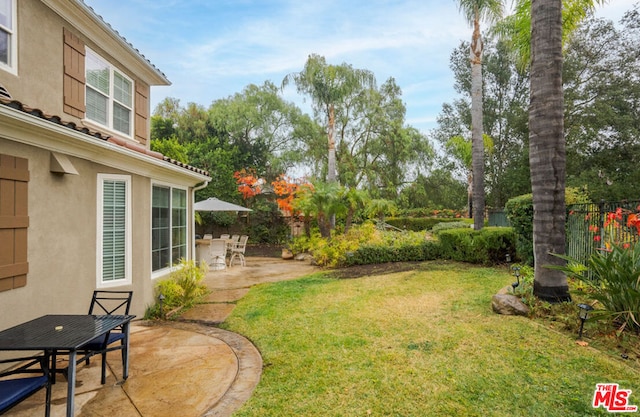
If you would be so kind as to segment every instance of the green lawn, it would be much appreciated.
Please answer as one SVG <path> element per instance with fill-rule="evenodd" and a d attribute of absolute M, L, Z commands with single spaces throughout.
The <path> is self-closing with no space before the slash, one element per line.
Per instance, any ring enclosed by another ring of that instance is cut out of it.
<path fill-rule="evenodd" d="M 494 292 L 513 281 L 505 269 L 482 268 L 453 263 L 432 262 L 422 264 L 413 271 L 339 281 L 321 273 L 300 279 L 255 287 L 240 301 L 224 327 L 247 336 L 261 351 L 264 363 L 262 379 L 252 397 L 234 416 L 551 416 L 565 417 L 570 416 L 611 415 L 603 409 L 593 409 L 591 405 L 596 383 L 612 382 L 633 391 L 629 403 L 640 406 L 640 374 L 623 362 L 588 347 L 578 346 L 573 338 L 548 329 L 527 318 L 495 315 L 491 310 L 490 301 Z"/>

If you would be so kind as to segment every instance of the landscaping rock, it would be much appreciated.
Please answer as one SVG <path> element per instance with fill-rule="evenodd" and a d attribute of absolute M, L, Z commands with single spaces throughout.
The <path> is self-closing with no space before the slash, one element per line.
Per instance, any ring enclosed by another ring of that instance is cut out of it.
<path fill-rule="evenodd" d="M 527 316 L 530 310 L 519 298 L 514 295 L 510 294 L 495 294 L 492 298 L 492 308 L 494 312 L 498 314 L 509 315 L 514 315 Z"/>
<path fill-rule="evenodd" d="M 287 260 L 293 259 L 294 257 L 293 253 L 287 249 L 282 249 L 282 259 Z"/>
<path fill-rule="evenodd" d="M 498 294 L 512 294 L 513 292 L 513 290 L 511 284 L 500 289 L 497 293 Z"/>
<path fill-rule="evenodd" d="M 308 261 L 308 263 L 311 259 L 312 258 L 310 254 L 304 253 L 298 253 L 300 254 L 296 254 L 294 259 L 298 261 Z"/>

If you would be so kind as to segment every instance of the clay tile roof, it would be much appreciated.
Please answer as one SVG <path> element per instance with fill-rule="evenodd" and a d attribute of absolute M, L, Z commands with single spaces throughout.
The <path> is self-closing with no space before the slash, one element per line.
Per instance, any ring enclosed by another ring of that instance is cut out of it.
<path fill-rule="evenodd" d="M 143 154 L 151 158 L 159 159 L 182 168 L 199 174 L 209 176 L 208 171 L 189 165 L 165 156 L 158 152 L 152 151 L 137 143 L 105 134 L 99 131 L 94 131 L 84 126 L 78 126 L 75 122 L 62 120 L 60 116 L 46 114 L 40 109 L 27 106 L 16 100 L 4 97 L 0 94 L 0 104 L 23 112 L 58 125 L 60 125 L 94 138 L 121 146 L 129 150 Z"/>

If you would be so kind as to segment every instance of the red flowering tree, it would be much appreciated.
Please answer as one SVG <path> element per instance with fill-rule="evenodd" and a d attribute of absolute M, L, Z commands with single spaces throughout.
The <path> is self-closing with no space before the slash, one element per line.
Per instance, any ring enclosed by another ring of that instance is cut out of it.
<path fill-rule="evenodd" d="M 290 215 L 295 215 L 296 213 L 292 205 L 295 194 L 299 187 L 299 184 L 295 181 L 284 175 L 279 175 L 276 180 L 271 183 L 273 190 L 277 197 L 276 201 L 280 210 L 284 213 Z"/>
<path fill-rule="evenodd" d="M 242 194 L 244 201 L 262 192 L 261 186 L 264 181 L 258 178 L 256 174 L 255 169 L 251 169 L 247 170 L 243 168 L 243 169 L 234 173 L 234 177 L 238 185 L 238 191 Z"/>

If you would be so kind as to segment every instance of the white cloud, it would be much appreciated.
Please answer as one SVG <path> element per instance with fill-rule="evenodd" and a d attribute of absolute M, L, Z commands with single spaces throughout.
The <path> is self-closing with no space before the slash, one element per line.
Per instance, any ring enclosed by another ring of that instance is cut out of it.
<path fill-rule="evenodd" d="M 235 94 L 251 83 L 260 85 L 267 80 L 279 84 L 287 73 L 301 71 L 308 56 L 312 52 L 324 56 L 329 63 L 349 63 L 355 67 L 374 71 L 379 84 L 393 76 L 402 90 L 407 109 L 407 122 L 426 132 L 435 125 L 435 120 L 443 102 L 451 102 L 456 95 L 453 89 L 453 76 L 449 68 L 449 57 L 453 49 L 471 36 L 471 30 L 461 16 L 455 1 L 425 0 L 330 0 L 321 1 L 279 0 L 131 0 L 115 3 L 111 0 L 84 0 L 172 80 L 173 86 L 152 89 L 152 105 L 169 95 L 185 102 L 195 102 L 207 106 L 214 100 Z M 617 0 L 597 9 L 597 15 L 616 20 L 638 0 Z M 292 88 L 284 91 L 286 99 L 308 108 Z"/>

